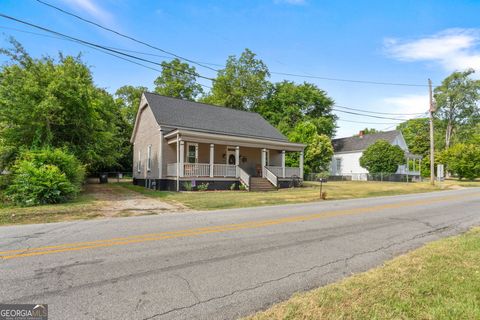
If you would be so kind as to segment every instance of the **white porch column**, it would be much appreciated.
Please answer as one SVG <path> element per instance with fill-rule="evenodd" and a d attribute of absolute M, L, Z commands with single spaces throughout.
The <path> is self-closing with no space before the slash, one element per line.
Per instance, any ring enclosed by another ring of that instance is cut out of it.
<path fill-rule="evenodd" d="M 304 151 L 300 151 L 299 162 L 300 175 L 300 179 L 302 179 L 303 181 L 304 169 Z"/>
<path fill-rule="evenodd" d="M 286 151 L 284 150 L 282 150 L 281 157 L 282 176 L 284 179 L 286 175 L 285 160 Z"/>
<path fill-rule="evenodd" d="M 180 141 L 180 164 L 179 162 L 180 170 L 180 177 L 183 177 L 184 175 L 184 158 L 185 154 L 184 147 L 184 140 Z"/>
<path fill-rule="evenodd" d="M 176 146 L 176 178 L 177 184 L 176 182 L 176 187 L 177 193 L 180 189 L 180 184 L 179 179 L 180 173 L 179 156 L 179 147 L 180 145 L 179 140 L 179 136 L 177 133 Z"/>
<path fill-rule="evenodd" d="M 158 178 L 161 179 L 163 178 L 163 142 L 164 144 L 163 130 L 161 129 L 159 129 L 159 142 L 158 161 Z"/>
<path fill-rule="evenodd" d="M 239 176 L 238 167 L 240 162 L 240 158 L 239 160 L 240 155 L 239 146 L 236 146 L 235 149 L 235 157 L 236 173 L 236 178 L 240 177 Z"/>
<path fill-rule="evenodd" d="M 265 174 L 266 158 L 266 149 L 262 149 L 261 152 L 262 152 L 261 155 L 261 163 L 262 177 L 265 178 Z"/>
<path fill-rule="evenodd" d="M 214 144 L 210 144 L 210 157 L 209 161 L 210 167 L 209 166 L 210 172 L 210 177 L 213 177 L 214 175 Z"/>

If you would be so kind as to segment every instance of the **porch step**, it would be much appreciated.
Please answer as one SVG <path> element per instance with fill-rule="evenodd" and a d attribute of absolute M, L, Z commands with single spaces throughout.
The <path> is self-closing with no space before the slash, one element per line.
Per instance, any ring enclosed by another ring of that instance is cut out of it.
<path fill-rule="evenodd" d="M 275 191 L 276 189 L 266 178 L 256 177 L 251 177 L 250 184 L 250 191 Z"/>

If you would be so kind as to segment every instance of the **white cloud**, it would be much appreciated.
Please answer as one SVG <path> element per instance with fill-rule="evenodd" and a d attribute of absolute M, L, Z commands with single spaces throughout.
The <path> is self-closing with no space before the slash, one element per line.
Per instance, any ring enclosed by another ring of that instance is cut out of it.
<path fill-rule="evenodd" d="M 306 0 L 274 0 L 274 3 L 277 4 L 283 4 L 298 5 L 302 5 L 306 4 Z"/>
<path fill-rule="evenodd" d="M 113 20 L 112 14 L 102 8 L 93 0 L 61 0 L 78 10 L 85 11 L 87 14 L 96 18 L 101 22 L 105 24 L 112 24 Z"/>
<path fill-rule="evenodd" d="M 389 108 L 389 110 L 395 110 L 394 113 L 403 113 L 405 114 L 426 112 L 429 107 L 429 98 L 428 94 L 422 95 L 418 95 L 411 94 L 407 95 L 393 97 L 389 97 L 382 100 L 384 103 L 395 108 Z"/>
<path fill-rule="evenodd" d="M 448 29 L 433 35 L 422 38 L 411 40 L 403 40 L 392 38 L 385 39 L 384 44 L 386 52 L 392 57 L 402 61 L 432 61 L 438 63 L 447 71 L 462 70 L 470 68 L 480 70 L 480 29 L 464 29 L 456 28 L 454 29 Z"/>

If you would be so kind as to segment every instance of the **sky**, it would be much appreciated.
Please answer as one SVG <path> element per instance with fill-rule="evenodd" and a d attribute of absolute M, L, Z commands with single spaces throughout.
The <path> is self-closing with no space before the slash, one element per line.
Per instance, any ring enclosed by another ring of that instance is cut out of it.
<path fill-rule="evenodd" d="M 452 72 L 469 68 L 480 69 L 480 28 L 478 17 L 480 1 L 446 0 L 339 1 L 287 0 L 240 1 L 178 0 L 143 1 L 123 0 L 42 0 L 61 8 L 167 51 L 214 68 L 224 64 L 229 55 L 239 55 L 247 47 L 266 63 L 271 73 L 271 81 L 289 80 L 298 83 L 311 82 L 326 92 L 339 106 L 376 112 L 401 114 L 397 115 L 368 114 L 394 119 L 375 118 L 340 112 L 349 110 L 337 107 L 338 124 L 337 137 L 350 136 L 367 127 L 382 130 L 392 130 L 401 119 L 413 118 L 428 110 L 428 77 L 436 86 Z M 9 47 L 8 36 L 14 36 L 32 56 L 39 57 L 43 55 L 58 56 L 58 52 L 71 55 L 82 53 L 83 60 L 91 67 L 95 83 L 113 93 L 123 85 L 145 86 L 153 90 L 153 81 L 160 73 L 78 44 L 53 37 L 40 30 L 0 17 L 1 47 Z M 71 17 L 33 0 L 3 0 L 0 4 L 1 13 L 84 40 L 110 47 L 142 52 L 133 54 L 158 62 L 170 60 L 172 56 L 121 37 Z M 319 79 L 313 77 L 407 84 L 409 85 L 387 85 Z M 214 78 L 217 72 L 196 65 L 198 74 Z M 212 85 L 208 80 L 200 79 L 202 85 Z M 278 73 L 297 74 L 301 76 L 278 75 Z M 7 63 L 6 58 L 2 56 L 0 62 Z"/>

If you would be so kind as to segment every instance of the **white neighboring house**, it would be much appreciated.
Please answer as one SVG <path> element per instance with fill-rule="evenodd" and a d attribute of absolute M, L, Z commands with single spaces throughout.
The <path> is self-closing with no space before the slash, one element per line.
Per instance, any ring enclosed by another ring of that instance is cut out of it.
<path fill-rule="evenodd" d="M 351 177 L 352 180 L 367 180 L 369 171 L 360 166 L 360 159 L 366 149 L 377 141 L 382 139 L 387 141 L 392 145 L 397 145 L 405 152 L 406 164 L 410 160 L 411 166 L 409 171 L 407 164 L 400 165 L 396 174 L 415 176 L 420 176 L 421 160 L 421 156 L 415 155 L 410 153 L 407 145 L 401 131 L 395 130 L 365 135 L 362 130 L 357 136 L 342 138 L 332 140 L 334 151 L 330 168 L 330 174 L 333 176 L 340 176 Z"/>

